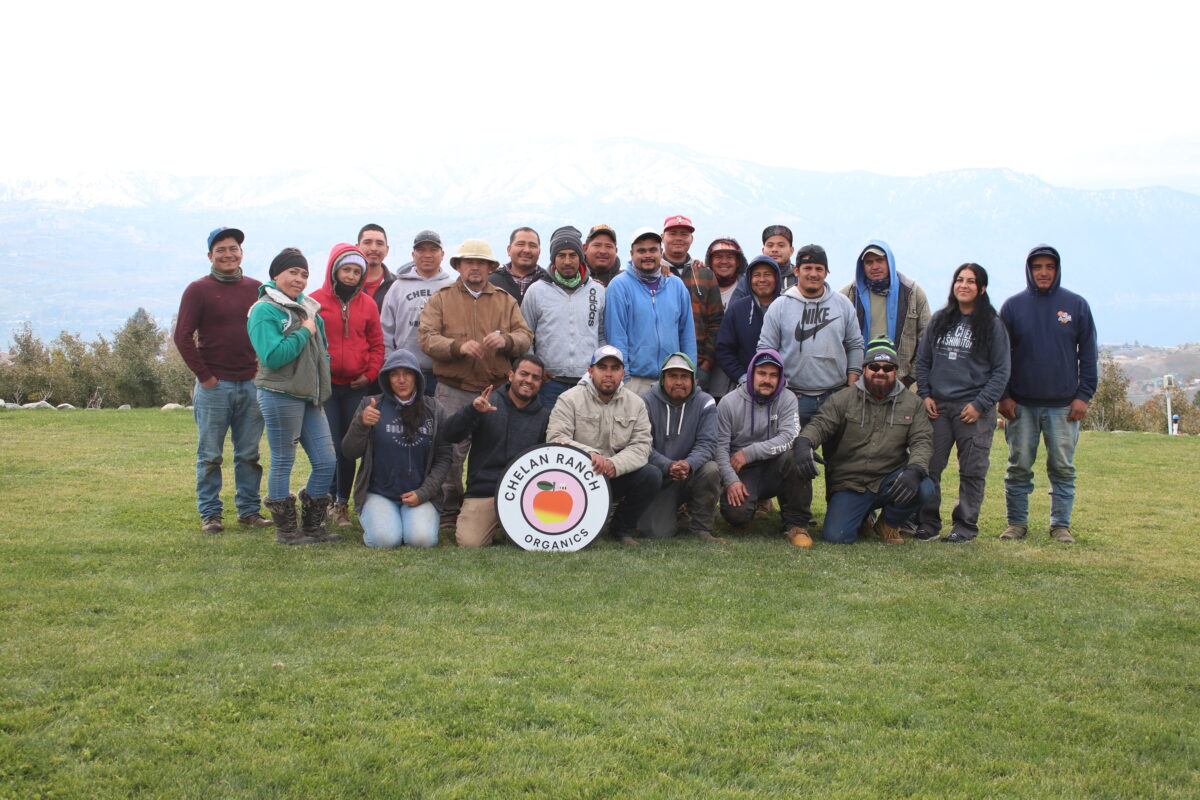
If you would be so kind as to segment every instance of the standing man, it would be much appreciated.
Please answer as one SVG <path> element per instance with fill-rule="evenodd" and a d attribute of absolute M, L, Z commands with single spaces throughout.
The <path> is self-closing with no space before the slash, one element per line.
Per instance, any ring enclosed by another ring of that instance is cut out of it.
<path fill-rule="evenodd" d="M 592 353 L 605 343 L 604 324 L 605 287 L 590 278 L 586 266 L 582 263 L 583 247 L 574 229 L 562 229 L 555 234 L 550 243 L 550 271 L 546 278 L 534 283 L 527 291 L 521 305 L 522 313 L 534 336 L 534 352 L 546 365 L 546 380 L 541 383 L 541 401 L 548 408 L 552 407 L 560 394 L 579 383 L 589 366 Z"/>
<path fill-rule="evenodd" d="M 605 334 L 608 341 L 629 359 L 624 368 L 631 376 L 626 387 L 638 397 L 657 382 L 659 366 L 673 352 L 683 352 L 690 358 L 696 358 L 696 341 L 689 293 L 682 280 L 664 270 L 661 264 L 661 235 L 651 228 L 645 227 L 635 232 L 631 247 L 632 269 L 621 272 L 610 284 L 606 293 L 605 318 Z"/>
<path fill-rule="evenodd" d="M 382 306 L 381 317 L 386 355 L 398 349 L 407 349 L 416 356 L 424 377 L 424 393 L 429 396 L 435 396 L 437 381 L 432 369 L 432 360 L 419 346 L 419 321 L 421 312 L 432 295 L 455 280 L 455 274 L 442 266 L 444 252 L 440 236 L 432 230 L 424 230 L 417 234 L 413 242 L 412 260 L 398 269 L 395 278 L 396 290 L 389 292 Z"/>
<path fill-rule="evenodd" d="M 376 302 L 377 310 L 381 311 L 384 300 L 395 278 L 384 263 L 389 251 L 387 235 L 384 229 L 378 224 L 370 223 L 361 228 L 358 237 L 358 247 L 367 261 L 367 272 L 362 291 Z"/>
<path fill-rule="evenodd" d="M 694 227 L 688 216 L 674 215 L 664 220 L 663 239 L 664 274 L 675 275 L 684 281 L 690 300 L 695 331 L 697 353 L 698 383 L 703 388 L 707 388 L 711 374 L 717 370 L 716 355 L 716 343 L 723 316 L 724 306 L 715 275 L 701 261 L 691 259 L 690 250 L 694 237 Z"/>
<path fill-rule="evenodd" d="M 792 230 L 788 227 L 783 225 L 770 225 L 762 232 L 762 254 L 774 260 L 780 267 L 781 280 L 780 291 L 784 292 L 797 284 L 798 277 L 791 260 L 794 251 Z M 738 280 L 731 299 L 738 299 L 751 294 L 747 277 L 743 277 Z"/>
<path fill-rule="evenodd" d="M 442 428 L 445 439 L 454 443 L 469 439 L 472 454 L 468 465 L 467 486 L 455 532 L 456 541 L 460 547 L 483 547 L 491 544 L 500 526 L 495 506 L 495 494 L 497 483 L 510 463 L 525 450 L 545 440 L 550 408 L 541 403 L 538 396 L 544 374 L 544 366 L 535 355 L 525 354 L 516 359 L 505 384 L 496 391 L 489 385 L 472 402 L 447 419 Z"/>
<path fill-rule="evenodd" d="M 873 239 L 857 258 L 855 281 L 840 291 L 851 300 L 856 312 L 864 341 L 884 336 L 896 344 L 899 371 L 898 379 L 906 389 L 916 381 L 915 369 L 917 346 L 929 323 L 931 314 L 924 290 L 910 278 L 897 271 L 893 254 L 886 242 Z"/>
<path fill-rule="evenodd" d="M 817 245 L 805 245 L 798 254 L 797 285 L 789 289 L 767 309 L 757 347 L 775 349 L 782 353 L 789 388 L 797 399 L 801 427 L 807 425 L 825 401 L 842 388 L 857 381 L 861 373 L 863 342 L 853 307 L 845 296 L 832 290 L 828 282 L 828 260 L 824 249 Z M 806 529 L 811 522 L 812 478 L 805 478 L 800 481 L 801 527 Z"/>
<path fill-rule="evenodd" d="M 745 381 L 722 399 L 718 407 L 716 458 L 724 489 L 720 504 L 722 516 L 735 528 L 743 528 L 751 522 L 761 501 L 779 497 L 783 529 L 790 542 L 797 547 L 811 547 L 812 541 L 807 534 L 800 504 L 800 475 L 791 452 L 798 429 L 796 398 L 784 388 L 783 360 L 777 352 L 768 349 L 758 352 L 751 360 Z"/>
<path fill-rule="evenodd" d="M 540 238 L 536 231 L 527 227 L 520 227 L 511 232 L 507 251 L 510 259 L 508 263 L 492 272 L 490 282 L 508 293 L 518 305 L 522 302 L 525 292 L 534 282 L 547 276 L 546 271 L 537 264 L 541 251 Z"/>
<path fill-rule="evenodd" d="M 210 274 L 189 284 L 182 295 L 173 337 L 177 349 L 196 378 L 193 406 L 198 432 L 196 479 L 198 506 L 202 532 L 215 534 L 223 532 L 221 491 L 222 487 L 221 467 L 226 431 L 232 430 L 238 523 L 253 527 L 272 527 L 261 514 L 259 445 L 264 425 L 252 381 L 257 371 L 257 359 L 248 337 L 246 320 L 251 306 L 258 300 L 259 281 L 243 276 L 242 265 L 244 233 L 239 229 L 223 227 L 212 230 L 207 239 Z"/>
<path fill-rule="evenodd" d="M 837 448 L 826 452 L 830 497 L 821 537 L 833 543 L 853 543 L 857 538 L 861 521 L 875 508 L 883 509 L 873 531 L 885 544 L 904 544 L 899 528 L 936 495 L 936 489 L 927 476 L 932 446 L 932 429 L 920 398 L 899 384 L 895 349 L 890 341 L 882 337 L 869 342 L 863 364 L 863 380 L 834 394 L 802 430 L 795 444 L 796 461 L 803 476 L 810 481 L 817 473 L 812 448 L 834 440 Z"/>
<path fill-rule="evenodd" d="M 709 246 L 706 252 L 705 264 L 713 273 L 716 278 L 723 306 L 727 309 L 732 301 L 739 279 L 746 271 L 748 264 L 741 247 L 735 238 L 728 236 L 715 239 Z"/>
<path fill-rule="evenodd" d="M 651 445 L 651 430 L 645 402 L 623 385 L 624 361 L 622 353 L 610 344 L 595 350 L 588 373 L 590 379 L 562 393 L 552 410 L 546 436 L 546 442 L 572 445 L 590 453 L 593 469 L 609 478 L 612 500 L 617 505 L 610 524 L 612 535 L 626 545 L 636 545 L 637 523 L 661 486 L 662 473 L 648 462 Z"/>
<path fill-rule="evenodd" d="M 678 509 L 685 502 L 689 507 L 691 532 L 703 541 L 721 542 L 712 532 L 720 488 L 720 473 L 714 460 L 717 440 L 717 408 L 715 400 L 697 386 L 694 364 L 682 353 L 674 353 L 664 362 L 658 384 L 642 395 L 651 424 L 652 446 L 649 458 L 650 464 L 662 473 L 662 489 L 638 522 L 639 531 L 652 538 L 665 538 L 674 536 Z"/>
<path fill-rule="evenodd" d="M 488 244 L 481 240 L 466 240 L 450 263 L 459 273 L 458 280 L 442 288 L 429 299 L 420 315 L 419 338 L 421 349 L 431 358 L 438 383 L 435 395 L 439 408 L 448 416 L 471 404 L 484 388 L 502 383 L 510 371 L 511 359 L 526 352 L 532 343 L 532 335 L 513 299 L 488 281 L 489 269 L 496 261 Z M 462 464 L 470 448 L 469 442 L 461 442 L 455 446 L 450 472 L 443 487 L 442 527 L 455 527 L 462 500 Z"/>
<path fill-rule="evenodd" d="M 620 263 L 617 251 L 617 240 L 615 230 L 606 224 L 596 224 L 589 232 L 584 249 L 585 263 L 591 278 L 606 287 L 620 271 Z"/>
<path fill-rule="evenodd" d="M 1074 501 L 1076 472 L 1073 458 L 1080 427 L 1098 383 L 1096 331 L 1088 303 L 1080 296 L 1061 287 L 1061 260 L 1057 249 L 1043 243 L 1029 253 L 1026 263 L 1027 289 L 1005 301 L 999 314 L 1009 330 L 1011 350 L 1011 375 L 1007 389 L 999 404 L 999 412 L 1007 421 L 1005 434 L 1009 449 L 1009 464 L 1005 480 L 1008 526 L 999 538 L 1007 540 L 1024 539 L 1028 530 L 1028 497 L 1033 488 L 1033 467 L 1040 437 L 1046 439 L 1047 471 L 1051 487 L 1050 536 L 1061 543 L 1074 542 L 1069 523 Z"/>

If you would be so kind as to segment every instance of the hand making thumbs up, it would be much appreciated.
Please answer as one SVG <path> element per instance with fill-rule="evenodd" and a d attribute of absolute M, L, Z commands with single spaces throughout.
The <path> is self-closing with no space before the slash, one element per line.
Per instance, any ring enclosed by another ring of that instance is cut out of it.
<path fill-rule="evenodd" d="M 489 401 L 490 395 L 493 390 L 493 385 L 489 385 L 481 392 L 480 396 L 474 399 L 472 403 L 474 409 L 480 413 L 487 413 L 494 412 L 498 409 Z"/>
<path fill-rule="evenodd" d="M 362 421 L 365 426 L 371 427 L 378 423 L 381 415 L 377 405 L 377 397 L 369 397 L 367 406 L 362 410 Z"/>

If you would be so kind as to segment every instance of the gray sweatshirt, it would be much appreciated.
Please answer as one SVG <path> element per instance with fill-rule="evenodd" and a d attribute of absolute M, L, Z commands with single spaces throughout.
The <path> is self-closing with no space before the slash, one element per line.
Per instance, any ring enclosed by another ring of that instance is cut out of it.
<path fill-rule="evenodd" d="M 767 308 L 756 350 L 771 349 L 779 351 L 784 360 L 784 371 L 789 389 L 804 394 L 817 394 L 846 385 L 848 372 L 860 373 L 863 356 L 863 341 L 855 310 L 849 299 L 832 290 L 826 282 L 822 296 L 813 299 L 805 298 L 796 286 L 789 289 Z"/>
<path fill-rule="evenodd" d="M 548 277 L 537 281 L 527 289 L 521 304 L 521 312 L 534 335 L 533 352 L 545 363 L 548 375 L 577 379 L 586 375 L 594 349 L 606 343 L 604 325 L 605 287 L 591 278 L 585 280 L 573 291 L 568 291 Z"/>
<path fill-rule="evenodd" d="M 919 343 L 916 360 L 916 377 L 919 395 L 923 398 L 931 397 L 936 400 L 972 403 L 980 413 L 985 413 L 998 402 L 1008 382 L 1010 374 L 1010 346 L 1006 328 L 998 315 L 993 319 L 990 349 L 988 353 L 980 353 L 974 345 L 969 317 L 960 320 L 937 342 L 933 341 L 935 327 L 943 310 L 935 314 Z"/>
<path fill-rule="evenodd" d="M 405 349 L 415 354 L 422 370 L 432 370 L 432 360 L 421 348 L 419 342 L 419 320 L 422 310 L 432 295 L 442 288 L 452 283 L 458 276 L 443 266 L 432 278 L 425 278 L 417 271 L 413 262 L 409 262 L 398 270 L 393 284 L 385 297 L 381 312 L 381 322 L 386 356 L 399 349 Z"/>
<path fill-rule="evenodd" d="M 672 462 L 685 459 L 694 473 L 707 463 L 713 460 L 717 433 L 717 405 L 711 396 L 695 387 L 691 395 L 681 405 L 673 405 L 663 391 L 661 382 L 642 394 L 651 424 L 652 444 L 649 462 L 659 468 L 665 479 Z"/>
<path fill-rule="evenodd" d="M 753 391 L 748 381 L 721 398 L 717 411 L 717 438 L 716 459 L 724 488 L 740 480 L 730 464 L 730 455 L 739 450 L 743 451 L 749 463 L 772 458 L 791 448 L 799 431 L 798 402 L 794 394 L 784 390 L 782 384 L 772 398 L 763 402 L 751 396 Z"/>

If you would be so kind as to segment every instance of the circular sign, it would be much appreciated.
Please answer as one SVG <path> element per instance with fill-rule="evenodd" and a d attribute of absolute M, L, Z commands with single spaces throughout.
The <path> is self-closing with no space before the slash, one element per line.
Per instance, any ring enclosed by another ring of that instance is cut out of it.
<path fill-rule="evenodd" d="M 532 551 L 576 551 L 588 545 L 599 533 L 607 517 L 611 496 L 607 478 L 593 470 L 591 455 L 570 445 L 540 444 L 527 450 L 513 460 L 502 475 L 496 489 L 496 509 L 501 525 L 509 539 L 524 549 Z"/>

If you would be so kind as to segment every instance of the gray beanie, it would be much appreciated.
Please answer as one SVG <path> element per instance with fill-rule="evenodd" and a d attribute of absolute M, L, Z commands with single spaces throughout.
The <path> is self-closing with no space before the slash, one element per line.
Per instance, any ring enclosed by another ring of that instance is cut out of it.
<path fill-rule="evenodd" d="M 551 238 L 549 252 L 551 265 L 557 254 L 565 250 L 572 250 L 583 260 L 583 250 L 581 232 L 571 226 L 565 226 L 554 231 Z"/>

